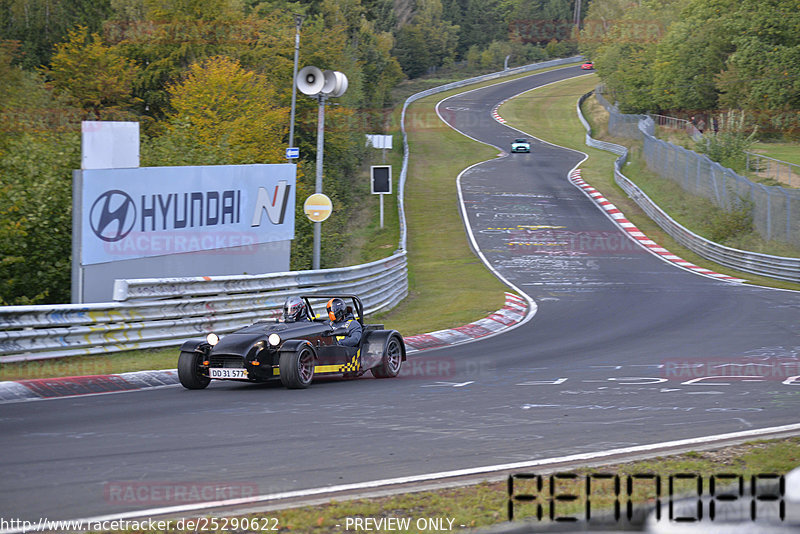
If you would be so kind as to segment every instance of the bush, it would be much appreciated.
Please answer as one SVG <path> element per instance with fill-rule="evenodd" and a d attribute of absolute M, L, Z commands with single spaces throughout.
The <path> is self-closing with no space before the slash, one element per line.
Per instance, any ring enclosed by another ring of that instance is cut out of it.
<path fill-rule="evenodd" d="M 697 142 L 696 147 L 697 151 L 706 154 L 710 159 L 738 172 L 744 172 L 746 165 L 746 152 L 750 149 L 755 141 L 756 127 L 748 134 L 746 131 L 744 111 L 738 114 L 733 110 L 719 117 L 719 126 L 720 130 L 717 134 L 708 129 L 705 136 Z"/>
<path fill-rule="evenodd" d="M 753 206 L 751 200 L 740 199 L 741 203 L 739 208 L 730 212 L 720 209 L 715 211 L 711 218 L 710 231 L 709 239 L 715 242 L 724 244 L 728 240 L 733 239 L 749 233 L 753 231 L 753 215 L 752 217 Z"/>

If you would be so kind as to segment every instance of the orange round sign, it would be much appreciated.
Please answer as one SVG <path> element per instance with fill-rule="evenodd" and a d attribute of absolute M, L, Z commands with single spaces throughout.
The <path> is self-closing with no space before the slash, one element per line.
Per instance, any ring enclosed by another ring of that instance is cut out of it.
<path fill-rule="evenodd" d="M 320 193 L 316 193 L 309 196 L 304 203 L 304 212 L 311 221 L 316 222 L 323 222 L 329 217 L 332 211 L 332 203 L 329 197 Z"/>

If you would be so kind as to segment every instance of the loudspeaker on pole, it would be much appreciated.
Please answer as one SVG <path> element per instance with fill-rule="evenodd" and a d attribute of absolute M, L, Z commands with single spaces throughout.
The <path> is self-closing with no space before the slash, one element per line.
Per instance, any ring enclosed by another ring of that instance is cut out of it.
<path fill-rule="evenodd" d="M 325 80 L 322 90 L 323 93 L 330 97 L 340 97 L 346 92 L 348 85 L 348 80 L 345 74 L 338 71 L 327 70 L 323 73 Z"/>
<path fill-rule="evenodd" d="M 324 74 L 319 68 L 312 66 L 306 66 L 299 71 L 297 76 L 296 83 L 298 89 L 303 93 L 310 96 L 315 96 L 321 92 L 322 92 L 326 80 Z"/>

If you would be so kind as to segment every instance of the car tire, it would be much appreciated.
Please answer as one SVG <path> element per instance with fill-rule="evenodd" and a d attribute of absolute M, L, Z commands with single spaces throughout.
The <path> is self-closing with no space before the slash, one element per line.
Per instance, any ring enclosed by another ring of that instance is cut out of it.
<path fill-rule="evenodd" d="M 402 363 L 402 343 L 398 337 L 393 335 L 389 340 L 384 351 L 381 362 L 378 366 L 372 368 L 371 372 L 375 378 L 392 378 L 398 376 Z"/>
<path fill-rule="evenodd" d="M 200 372 L 200 362 L 204 355 L 196 352 L 186 352 L 182 351 L 180 354 L 177 369 L 180 383 L 187 389 L 203 389 L 207 387 L 212 380 L 206 376 L 203 376 Z"/>
<path fill-rule="evenodd" d="M 282 352 L 280 356 L 279 365 L 281 382 L 286 388 L 293 389 L 303 389 L 309 387 L 312 382 L 314 374 L 314 355 L 312 350 L 308 346 L 304 346 L 295 351 L 289 352 Z"/>

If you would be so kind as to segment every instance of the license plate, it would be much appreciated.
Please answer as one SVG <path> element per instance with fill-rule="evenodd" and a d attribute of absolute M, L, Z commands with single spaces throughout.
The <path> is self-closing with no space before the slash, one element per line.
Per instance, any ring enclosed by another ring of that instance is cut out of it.
<path fill-rule="evenodd" d="M 243 368 L 209 368 L 209 378 L 226 379 L 247 379 L 247 370 Z"/>

